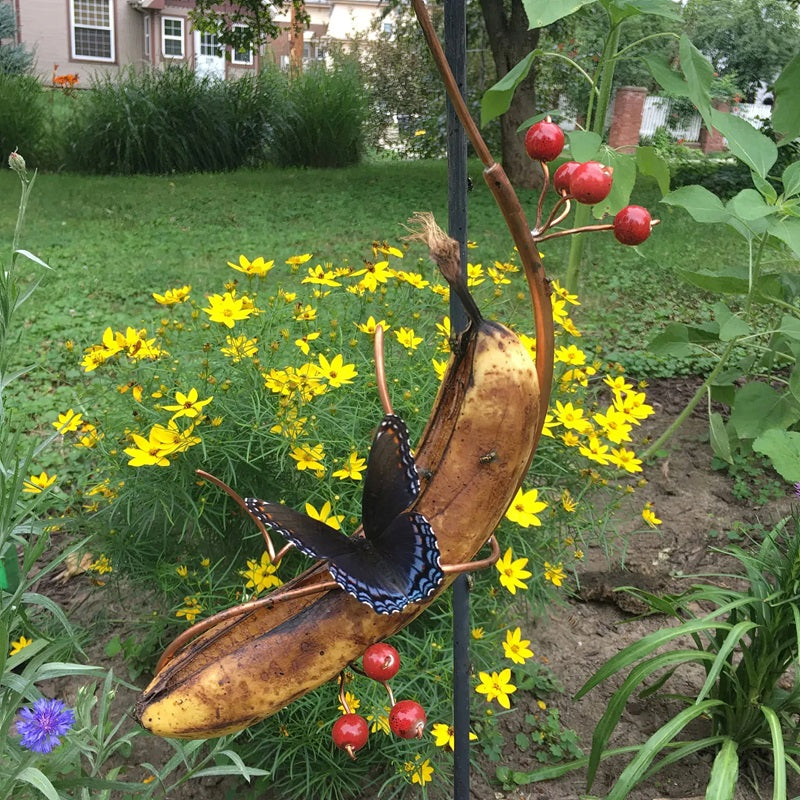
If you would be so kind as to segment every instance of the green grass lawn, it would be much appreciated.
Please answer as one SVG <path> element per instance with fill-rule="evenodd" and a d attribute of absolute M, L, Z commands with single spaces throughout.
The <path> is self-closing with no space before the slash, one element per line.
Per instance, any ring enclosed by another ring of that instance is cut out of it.
<path fill-rule="evenodd" d="M 21 243 L 54 268 L 29 305 L 23 353 L 36 352 L 42 365 L 57 372 L 66 339 L 81 348 L 97 340 L 107 325 L 133 324 L 154 318 L 151 292 L 189 283 L 201 291 L 217 291 L 232 274 L 225 264 L 243 254 L 274 259 L 279 266 L 291 255 L 309 251 L 322 262 L 358 264 L 370 256 L 373 239 L 397 242 L 405 233 L 403 225 L 414 211 L 429 210 L 446 226 L 447 163 L 389 161 L 330 171 L 265 169 L 222 174 L 200 174 L 159 177 L 89 177 L 61 174 L 38 175 Z M 616 357 L 629 352 L 634 363 L 641 362 L 642 343 L 657 326 L 670 319 L 703 316 L 703 298 L 675 277 L 674 265 L 703 265 L 740 257 L 733 237 L 692 222 L 684 212 L 658 204 L 658 191 L 649 183 L 638 186 L 633 201 L 647 206 L 664 221 L 639 251 L 619 245 L 609 233 L 590 235 L 581 285 L 582 306 L 574 317 L 590 342 L 603 345 Z M 513 245 L 501 215 L 481 177 L 481 164 L 469 164 L 475 188 L 470 195 L 470 237 L 480 245 L 470 256 L 486 265 L 508 256 Z M 10 242 L 18 197 L 17 176 L 7 169 L 0 174 L 0 238 Z M 568 242 L 563 238 L 543 245 L 547 273 L 555 279 L 564 275 Z M 534 214 L 536 193 L 522 190 L 519 196 L 530 217 Z M 69 383 L 64 374 L 51 383 Z"/>

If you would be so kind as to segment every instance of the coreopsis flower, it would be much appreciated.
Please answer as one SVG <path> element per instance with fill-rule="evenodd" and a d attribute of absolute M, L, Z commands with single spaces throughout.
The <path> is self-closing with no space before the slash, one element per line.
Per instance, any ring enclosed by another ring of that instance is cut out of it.
<path fill-rule="evenodd" d="M 338 709 L 343 713 L 351 713 L 357 710 L 360 706 L 360 700 L 352 693 L 346 690 L 344 697 L 344 703 L 338 704 Z"/>
<path fill-rule="evenodd" d="M 591 423 L 584 416 L 584 409 L 578 406 L 573 406 L 572 402 L 563 403 L 557 400 L 555 406 L 555 415 L 559 422 L 566 428 L 574 429 L 580 433 L 587 432 L 591 429 Z"/>
<path fill-rule="evenodd" d="M 246 358 L 255 356 L 258 351 L 257 340 L 243 335 L 235 337 L 227 334 L 225 347 L 220 348 L 221 352 L 235 363 L 239 362 Z"/>
<path fill-rule="evenodd" d="M 77 447 L 91 448 L 95 447 L 102 437 L 102 434 L 93 423 L 84 423 L 80 428 L 78 432 L 79 436 L 78 441 L 75 443 Z M 133 395 L 136 397 L 136 387 L 134 387 Z"/>
<path fill-rule="evenodd" d="M 524 492 L 520 486 L 505 515 L 508 520 L 526 528 L 528 527 L 541 525 L 541 521 L 537 514 L 547 508 L 548 503 L 538 500 L 538 489 L 534 488 Z"/>
<path fill-rule="evenodd" d="M 245 588 L 254 589 L 254 594 L 258 594 L 264 590 L 282 585 L 281 579 L 275 574 L 277 567 L 272 561 L 268 552 L 264 551 L 259 562 L 253 559 L 247 559 L 247 569 L 240 571 L 240 575 L 248 580 L 246 581 Z"/>
<path fill-rule="evenodd" d="M 309 304 L 304 306 L 299 302 L 293 315 L 293 320 L 300 322 L 308 322 L 316 320 L 317 310 Z"/>
<path fill-rule="evenodd" d="M 554 353 L 554 361 L 576 366 L 581 366 L 585 365 L 587 361 L 585 352 L 581 350 L 573 344 L 556 347 Z"/>
<path fill-rule="evenodd" d="M 529 648 L 530 640 L 522 639 L 521 628 L 517 627 L 513 631 L 509 629 L 506 633 L 506 639 L 502 644 L 504 651 L 505 657 L 517 664 L 524 664 L 527 659 L 532 658 L 534 654 Z"/>
<path fill-rule="evenodd" d="M 448 748 L 453 752 L 455 748 L 455 731 L 454 726 L 450 726 L 444 723 L 435 723 L 431 729 L 431 733 L 434 738 L 435 745 L 439 747 Z M 477 740 L 477 735 L 471 731 L 469 733 L 469 741 Z"/>
<path fill-rule="evenodd" d="M 421 274 L 415 272 L 397 271 L 396 274 L 398 281 L 406 283 L 414 288 L 421 289 L 430 285 L 429 281 L 425 280 Z"/>
<path fill-rule="evenodd" d="M 34 703 L 33 708 L 27 707 L 20 708 L 19 717 L 16 723 L 16 732 L 21 735 L 20 745 L 24 748 L 36 753 L 45 754 L 49 753 L 60 745 L 62 736 L 66 734 L 74 724 L 74 712 L 66 707 L 62 700 L 41 698 Z"/>
<path fill-rule="evenodd" d="M 655 512 L 654 512 L 652 503 L 647 502 L 644 507 L 641 513 L 643 519 L 648 526 L 654 528 L 662 524 L 662 520 L 657 517 Z"/>
<path fill-rule="evenodd" d="M 474 287 L 479 285 L 485 281 L 483 266 L 479 263 L 477 264 L 467 263 L 467 279 L 468 287 Z"/>
<path fill-rule="evenodd" d="M 573 497 L 568 489 L 564 489 L 561 496 L 561 504 L 565 512 L 570 513 L 574 513 L 577 509 L 577 501 Z"/>
<path fill-rule="evenodd" d="M 612 448 L 610 457 L 608 455 L 608 462 L 631 473 L 642 472 L 642 463 L 640 459 L 636 458 L 634 452 L 623 447 L 617 449 Z"/>
<path fill-rule="evenodd" d="M 321 334 L 321 332 L 318 331 L 307 334 L 300 338 L 295 340 L 294 344 L 302 351 L 304 355 L 308 355 L 310 351 L 310 342 L 316 340 Z"/>
<path fill-rule="evenodd" d="M 326 381 L 331 388 L 338 388 L 343 385 L 352 383 L 352 379 L 358 375 L 354 364 L 344 364 L 343 356 L 339 354 L 329 361 L 323 354 L 319 354 L 318 358 L 319 364 L 319 371 L 320 377 Z"/>
<path fill-rule="evenodd" d="M 346 463 L 339 469 L 333 472 L 331 476 L 341 480 L 350 479 L 358 481 L 362 479 L 362 474 L 366 469 L 366 459 L 358 456 L 358 453 L 354 451 L 350 454 Z"/>
<path fill-rule="evenodd" d="M 33 640 L 21 635 L 19 639 L 12 641 L 8 655 L 11 657 L 15 655 L 31 644 Z"/>
<path fill-rule="evenodd" d="M 312 504 L 305 502 L 305 511 L 308 516 L 321 522 L 336 530 L 341 530 L 341 522 L 345 519 L 344 515 L 338 515 L 332 514 L 332 507 L 330 501 L 325 501 L 318 511 Z"/>
<path fill-rule="evenodd" d="M 603 382 L 612 389 L 613 392 L 618 393 L 632 391 L 634 388 L 632 384 L 628 383 L 622 375 L 620 375 L 613 377 L 608 375 L 603 378 Z"/>
<path fill-rule="evenodd" d="M 373 733 L 380 732 L 388 736 L 391 736 L 391 729 L 388 716 L 389 709 L 385 708 L 386 713 L 377 715 L 367 714 L 366 719 L 370 724 L 370 732 Z"/>
<path fill-rule="evenodd" d="M 561 286 L 557 279 L 550 282 L 554 295 L 558 295 L 562 300 L 573 305 L 580 305 L 577 295 L 569 293 L 567 289 Z"/>
<path fill-rule="evenodd" d="M 176 404 L 172 405 L 166 405 L 162 407 L 164 410 L 174 412 L 171 418 L 173 420 L 182 417 L 193 418 L 197 417 L 205 406 L 213 400 L 213 396 L 200 400 L 197 389 L 192 387 L 187 395 L 177 390 L 175 393 Z"/>
<path fill-rule="evenodd" d="M 170 462 L 166 455 L 165 449 L 161 443 L 155 442 L 136 433 L 132 433 L 133 445 L 124 449 L 124 453 L 129 456 L 128 465 L 134 467 L 157 465 L 163 467 L 169 466 Z"/>
<path fill-rule="evenodd" d="M 587 458 L 599 464 L 604 466 L 609 463 L 609 446 L 602 443 L 598 436 L 594 434 L 590 434 L 587 441 L 579 447 L 580 454 Z"/>
<path fill-rule="evenodd" d="M 180 577 L 185 578 L 188 576 L 188 567 L 185 565 L 180 565 L 176 568 L 176 572 Z"/>
<path fill-rule="evenodd" d="M 439 381 L 442 381 L 446 372 L 449 361 L 432 358 L 431 361 L 436 376 Z"/>
<path fill-rule="evenodd" d="M 114 333 L 115 341 L 118 348 L 134 360 L 155 359 L 162 355 L 163 351 L 155 344 L 155 338 L 147 338 L 147 333 L 146 329 L 136 329 L 129 325 L 125 332 L 119 331 Z"/>
<path fill-rule="evenodd" d="M 525 557 L 514 560 L 511 548 L 508 548 L 504 556 L 497 561 L 495 566 L 500 575 L 499 579 L 501 583 L 512 595 L 516 593 L 517 588 L 525 590 L 529 587 L 524 582 L 525 578 L 531 577 L 532 573 L 525 569 L 529 559 Z"/>
<path fill-rule="evenodd" d="M 431 765 L 429 759 L 422 760 L 420 755 L 416 755 L 414 762 L 405 762 L 404 766 L 406 773 L 411 775 L 411 780 L 412 784 L 418 784 L 422 787 L 432 780 L 434 769 Z"/>
<path fill-rule="evenodd" d="M 105 554 L 102 554 L 89 565 L 88 570 L 96 573 L 99 575 L 109 574 L 113 572 L 113 567 L 111 561 Z"/>
<path fill-rule="evenodd" d="M 285 263 L 292 266 L 299 266 L 305 263 L 313 257 L 311 253 L 304 254 L 293 256 L 287 259 Z"/>
<path fill-rule="evenodd" d="M 199 601 L 196 597 L 188 596 L 184 598 L 184 606 L 177 610 L 175 614 L 176 617 L 184 617 L 188 622 L 192 623 L 202 612 L 202 607 Z"/>
<path fill-rule="evenodd" d="M 408 350 L 413 352 L 423 340 L 423 338 L 416 336 L 413 328 L 402 327 L 394 332 L 400 344 L 404 346 Z"/>
<path fill-rule="evenodd" d="M 627 420 L 627 416 L 619 411 L 613 406 L 607 409 L 606 414 L 599 413 L 595 413 L 592 418 L 601 428 L 604 436 L 610 441 L 616 444 L 631 440 L 630 433 L 632 426 Z"/>
<path fill-rule="evenodd" d="M 387 331 L 392 327 L 388 325 L 385 320 L 376 321 L 374 317 L 370 316 L 366 323 L 354 323 L 357 328 L 363 333 L 370 335 L 374 335 L 376 329 L 379 325 L 385 333 Z"/>
<path fill-rule="evenodd" d="M 556 587 L 560 587 L 565 579 L 566 575 L 563 566 L 560 562 L 556 565 L 552 565 L 546 561 L 544 563 L 544 578 L 555 585 Z"/>
<path fill-rule="evenodd" d="M 184 285 L 183 287 L 166 290 L 164 294 L 152 293 L 152 297 L 161 305 L 175 305 L 185 301 L 188 299 L 191 289 L 191 285 Z"/>
<path fill-rule="evenodd" d="M 210 321 L 223 324 L 232 329 L 237 321 L 249 318 L 253 312 L 253 308 L 247 308 L 243 299 L 235 297 L 233 293 L 227 291 L 224 295 L 214 294 L 208 296 L 209 307 L 201 309 L 209 316 Z"/>
<path fill-rule="evenodd" d="M 368 291 L 374 292 L 379 284 L 387 283 L 388 279 L 395 276 L 395 271 L 389 268 L 388 261 L 373 262 L 365 262 L 365 268 L 352 273 L 353 277 L 363 276 L 358 284 Z"/>
<path fill-rule="evenodd" d="M 266 261 L 260 256 L 252 261 L 248 260 L 245 255 L 240 255 L 238 264 L 227 262 L 228 266 L 250 277 L 265 277 L 274 266 L 274 260 Z"/>
<path fill-rule="evenodd" d="M 23 481 L 23 486 L 22 491 L 26 493 L 38 494 L 51 486 L 55 483 L 57 476 L 55 475 L 50 476 L 43 470 L 38 476 L 32 475 L 27 479 Z"/>
<path fill-rule="evenodd" d="M 82 414 L 74 412 L 71 408 L 67 411 L 59 414 L 57 420 L 51 424 L 56 428 L 58 433 L 63 434 L 76 431 L 80 427 L 83 422 Z"/>
<path fill-rule="evenodd" d="M 313 284 L 334 287 L 338 287 L 342 284 L 336 280 L 333 270 L 327 270 L 319 264 L 312 268 L 308 268 L 307 276 L 302 279 L 300 283 L 307 284 Z"/>
<path fill-rule="evenodd" d="M 317 473 L 324 472 L 325 469 L 322 461 L 325 457 L 323 445 L 319 444 L 312 446 L 305 444 L 294 448 L 289 456 L 296 461 L 296 467 L 298 471 L 310 470 Z"/>
<path fill-rule="evenodd" d="M 490 674 L 486 672 L 479 672 L 479 676 L 480 683 L 476 688 L 476 692 L 486 695 L 487 703 L 496 700 L 504 709 L 510 709 L 510 702 L 509 698 L 512 693 L 516 691 L 516 686 L 510 683 L 511 677 L 511 670 L 507 668 L 497 672 L 493 672 Z"/>

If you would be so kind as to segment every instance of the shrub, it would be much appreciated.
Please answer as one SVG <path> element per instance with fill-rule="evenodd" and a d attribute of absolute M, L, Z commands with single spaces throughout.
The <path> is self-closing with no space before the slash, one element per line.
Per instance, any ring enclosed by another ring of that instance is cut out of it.
<path fill-rule="evenodd" d="M 24 147 L 28 156 L 39 144 L 44 136 L 45 113 L 42 88 L 38 80 L 32 76 L 4 74 L 0 71 L 0 152 L 5 160 L 9 153 L 18 147 Z"/>
<path fill-rule="evenodd" d="M 333 69 L 320 64 L 315 64 L 305 69 L 302 74 L 286 82 L 272 120 L 269 136 L 269 152 L 271 160 L 280 166 L 325 167 L 342 167 L 358 163 L 363 153 L 365 141 L 364 128 L 367 117 L 367 100 L 357 64 L 353 59 L 341 59 Z"/>

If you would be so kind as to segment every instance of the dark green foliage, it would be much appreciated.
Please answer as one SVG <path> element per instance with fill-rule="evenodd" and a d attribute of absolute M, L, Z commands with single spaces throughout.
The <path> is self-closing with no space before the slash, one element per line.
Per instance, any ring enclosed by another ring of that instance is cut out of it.
<path fill-rule="evenodd" d="M 33 63 L 33 54 L 23 45 L 19 45 L 14 42 L 16 30 L 16 20 L 13 6 L 7 2 L 0 2 L 0 75 L 18 75 L 26 73 L 31 67 Z"/>
<path fill-rule="evenodd" d="M 67 158 L 68 168 L 84 172 L 126 174 L 230 170 L 261 160 L 267 118 L 275 93 L 275 75 L 270 72 L 225 82 L 200 79 L 188 67 L 171 67 L 161 71 L 125 70 L 119 78 L 100 80 L 77 109 L 67 133 L 71 148 Z"/>
<path fill-rule="evenodd" d="M 367 100 L 357 65 L 353 60 L 343 60 L 334 70 L 317 63 L 307 67 L 302 74 L 290 80 L 284 78 L 284 85 L 271 118 L 268 147 L 270 160 L 280 166 L 323 167 L 343 167 L 358 163 L 364 150 L 364 126 L 367 116 Z"/>
<path fill-rule="evenodd" d="M 10 152 L 19 147 L 29 157 L 30 153 L 36 149 L 44 134 L 44 116 L 43 91 L 37 79 L 31 76 L 3 74 L 0 69 L 0 153 L 5 161 Z"/>

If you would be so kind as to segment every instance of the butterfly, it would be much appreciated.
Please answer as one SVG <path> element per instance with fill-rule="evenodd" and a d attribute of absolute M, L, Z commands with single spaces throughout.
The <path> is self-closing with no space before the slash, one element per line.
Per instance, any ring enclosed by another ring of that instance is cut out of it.
<path fill-rule="evenodd" d="M 402 419 L 394 414 L 387 414 L 377 429 L 369 454 L 362 498 L 363 537 L 347 537 L 329 526 L 289 507 L 252 498 L 244 499 L 248 511 L 268 528 L 281 534 L 307 556 L 327 560 L 329 572 L 342 589 L 380 614 L 392 614 L 431 595 L 443 580 L 437 539 L 427 519 L 421 514 L 409 509 L 420 491 L 420 481 L 410 447 L 408 430 Z"/>

